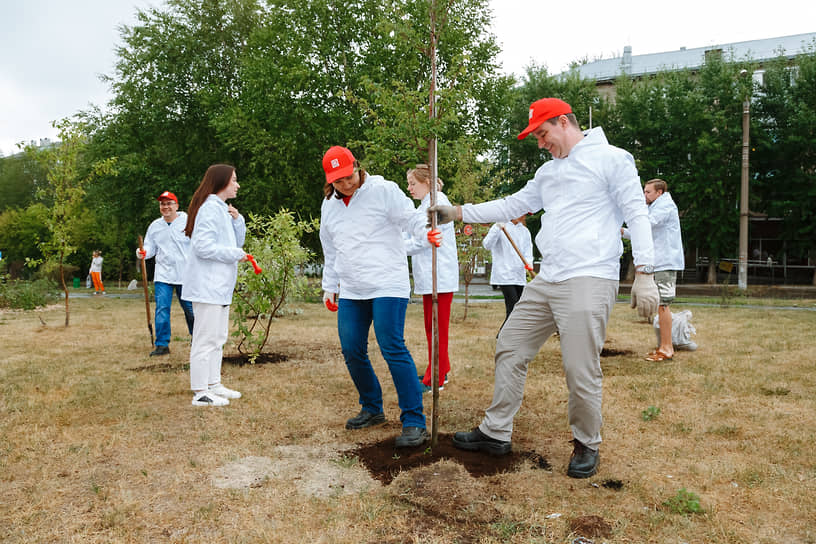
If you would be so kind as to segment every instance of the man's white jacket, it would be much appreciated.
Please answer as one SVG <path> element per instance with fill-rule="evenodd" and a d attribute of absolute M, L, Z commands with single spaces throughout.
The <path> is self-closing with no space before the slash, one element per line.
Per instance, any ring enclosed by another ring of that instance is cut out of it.
<path fill-rule="evenodd" d="M 183 278 L 182 299 L 202 303 L 226 305 L 231 304 L 233 292 L 237 278 L 237 264 L 246 254 L 241 248 L 245 240 L 246 229 L 244 217 L 240 215 L 235 220 L 229 215 L 227 203 L 212 193 L 198 210 L 191 239 L 191 247 Z"/>
<path fill-rule="evenodd" d="M 144 238 L 143 248 L 146 254 L 145 259 L 155 258 L 154 282 L 160 282 L 177 285 L 182 283 L 183 275 L 190 247 L 190 240 L 184 232 L 188 215 L 184 212 L 178 212 L 177 217 L 169 224 L 162 216 L 151 223 Z"/>
<path fill-rule="evenodd" d="M 437 226 L 442 235 L 442 244 L 437 250 L 437 293 L 457 292 L 459 284 L 459 271 L 455 232 L 453 222 Z M 432 248 L 425 235 L 420 237 L 408 236 L 405 241 L 407 254 L 412 257 L 412 273 L 414 281 L 414 293 L 418 295 L 432 294 L 433 290 L 432 265 Z M 427 209 L 430 205 L 430 192 L 422 200 L 416 212 L 427 221 Z M 436 196 L 437 205 L 451 205 L 449 200 L 444 193 L 437 191 Z"/>
<path fill-rule="evenodd" d="M 669 192 L 664 192 L 649 205 L 648 210 L 655 250 L 655 271 L 661 271 L 668 270 L 681 271 L 685 268 L 685 264 L 678 210 Z"/>
<path fill-rule="evenodd" d="M 530 212 L 544 211 L 541 220 L 541 229 L 534 239 L 542 257 L 538 276 L 549 282 L 558 282 L 582 275 L 619 281 L 619 260 L 623 250 L 620 229 L 625 220 L 632 233 L 632 245 L 635 265 L 654 265 L 654 255 L 647 207 L 634 160 L 628 152 L 609 144 L 601 128 L 597 127 L 585 132 L 585 137 L 573 147 L 567 157 L 546 162 L 537 171 L 534 177 L 519 191 L 503 199 L 479 204 L 465 204 L 462 209 L 464 222 L 485 223 L 510 220 Z"/>
<path fill-rule="evenodd" d="M 526 276 L 526 270 L 523 262 L 498 224 L 493 224 L 489 230 L 482 243 L 485 248 L 490 250 L 492 255 L 492 261 L 490 281 L 490 285 L 525 285 L 527 281 Z M 533 265 L 532 237 L 526 226 L 520 223 L 516 224 L 509 222 L 505 224 L 505 228 L 529 264 Z"/>

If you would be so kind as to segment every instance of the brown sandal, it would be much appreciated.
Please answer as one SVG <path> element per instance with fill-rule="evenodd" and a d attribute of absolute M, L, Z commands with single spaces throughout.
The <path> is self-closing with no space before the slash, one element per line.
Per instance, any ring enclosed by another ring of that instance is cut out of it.
<path fill-rule="evenodd" d="M 645 358 L 645 360 L 653 362 L 659 362 L 668 360 L 672 360 L 672 356 L 666 354 L 659 349 L 658 349 L 653 352 L 649 353 Z"/>

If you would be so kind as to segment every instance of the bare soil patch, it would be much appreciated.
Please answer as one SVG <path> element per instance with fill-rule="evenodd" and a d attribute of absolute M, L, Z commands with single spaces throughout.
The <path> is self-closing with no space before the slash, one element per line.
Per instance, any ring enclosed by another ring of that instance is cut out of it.
<path fill-rule="evenodd" d="M 212 483 L 215 487 L 225 489 L 241 489 L 258 488 L 278 482 L 294 483 L 298 492 L 311 497 L 326 498 L 358 493 L 378 484 L 361 467 L 349 462 L 342 449 L 339 455 L 328 446 L 304 446 L 288 445 L 274 448 L 271 457 L 261 456 L 247 456 L 218 468 L 211 476 Z"/>
<path fill-rule="evenodd" d="M 569 523 L 570 529 L 575 533 L 583 537 L 594 538 L 609 538 L 612 533 L 612 525 L 598 515 L 584 515 L 572 519 Z"/>

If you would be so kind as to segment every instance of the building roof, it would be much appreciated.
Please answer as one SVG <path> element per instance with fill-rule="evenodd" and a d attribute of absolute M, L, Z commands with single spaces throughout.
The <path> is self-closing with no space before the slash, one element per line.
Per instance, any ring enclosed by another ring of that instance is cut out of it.
<path fill-rule="evenodd" d="M 583 79 L 593 79 L 599 82 L 613 80 L 624 72 L 631 76 L 644 76 L 662 71 L 686 69 L 698 69 L 704 64 L 707 52 L 721 50 L 726 59 L 733 52 L 734 60 L 750 59 L 754 61 L 762 61 L 777 58 L 782 51 L 788 59 L 807 51 L 808 46 L 816 46 L 816 32 L 810 33 L 724 44 L 688 49 L 684 48 L 674 51 L 640 55 L 632 55 L 632 46 L 626 46 L 622 57 L 601 60 L 577 66 L 564 73 L 578 73 Z"/>

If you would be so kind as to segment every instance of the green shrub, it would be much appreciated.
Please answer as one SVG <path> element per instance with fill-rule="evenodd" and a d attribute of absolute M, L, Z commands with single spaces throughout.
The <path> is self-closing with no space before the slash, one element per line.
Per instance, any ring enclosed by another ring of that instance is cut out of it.
<path fill-rule="evenodd" d="M 681 488 L 675 496 L 663 502 L 663 505 L 668 508 L 672 513 L 683 514 L 702 513 L 703 509 L 700 504 L 700 498 L 695 493 L 687 491 L 685 488 Z"/>
<path fill-rule="evenodd" d="M 23 309 L 29 310 L 37 307 L 44 306 L 57 299 L 58 295 L 56 283 L 51 280 L 45 279 L 38 279 L 33 281 L 17 280 L 11 280 L 6 274 L 0 278 L 0 307 L 4 308 Z"/>
<path fill-rule="evenodd" d="M 240 354 L 248 355 L 253 363 L 268 341 L 272 320 L 286 312 L 286 303 L 310 291 L 306 277 L 298 274 L 297 270 L 305 265 L 311 256 L 311 252 L 300 244 L 304 233 L 316 231 L 320 225 L 317 220 L 308 221 L 296 220 L 292 212 L 283 209 L 273 216 L 257 216 L 250 213 L 247 225 L 247 236 L 244 246 L 246 252 L 253 255 L 264 272 L 255 275 L 251 266 L 244 263 L 239 266 L 238 279 L 233 304 L 233 323 L 237 326 L 233 336 L 238 337 L 237 348 Z"/>

